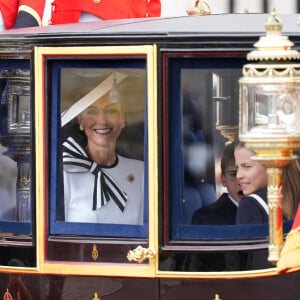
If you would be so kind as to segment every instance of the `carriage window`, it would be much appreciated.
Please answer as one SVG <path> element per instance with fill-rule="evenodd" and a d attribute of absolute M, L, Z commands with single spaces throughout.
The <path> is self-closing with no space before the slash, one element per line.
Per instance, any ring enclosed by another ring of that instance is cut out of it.
<path fill-rule="evenodd" d="M 17 238 L 21 236 L 31 236 L 32 230 L 31 224 L 32 218 L 32 191 L 31 186 L 32 182 L 31 157 L 31 109 L 29 61 L 17 61 L 11 61 L 3 62 L 4 65 L 0 71 L 0 112 L 1 116 L 0 135 L 0 162 L 1 170 L 0 174 L 1 196 L 0 221 L 0 231 L 3 236 L 4 241 L 14 237 Z"/>
<path fill-rule="evenodd" d="M 34 165 L 32 157 L 32 148 L 33 138 L 31 122 L 32 118 L 31 91 L 30 78 L 30 61 L 27 59 L 13 59 L 9 60 L 2 59 L 0 66 L 0 165 L 0 197 L 1 201 L 0 212 L 0 265 L 16 267 L 32 267 L 36 266 L 36 259 L 34 243 L 33 226 L 32 218 L 35 205 L 34 196 Z"/>
<path fill-rule="evenodd" d="M 89 263 L 94 274 L 99 274 L 102 268 L 114 273 L 106 264 L 125 264 L 132 263 L 133 267 L 142 264 L 148 269 L 149 260 L 145 258 L 141 261 L 136 253 L 152 248 L 152 241 L 149 237 L 153 226 L 149 227 L 149 210 L 148 187 L 148 126 L 154 126 L 148 119 L 148 102 L 154 97 L 149 78 L 153 78 L 153 46 L 103 47 L 68 47 L 59 49 L 55 47 L 37 48 L 35 53 L 40 63 L 36 64 L 35 75 L 38 82 L 37 97 L 42 99 L 36 106 L 36 115 L 41 124 L 37 129 L 37 142 L 40 156 L 44 155 L 38 162 L 37 169 L 42 170 L 44 183 L 37 180 L 38 191 L 45 189 L 45 193 L 37 194 L 42 199 L 38 210 L 44 217 L 38 220 L 44 229 L 40 236 L 46 248 L 41 258 L 45 267 L 54 270 L 56 264 L 65 263 L 74 271 L 78 272 L 78 263 Z"/>
<path fill-rule="evenodd" d="M 239 99 L 239 85 L 238 81 L 241 76 L 242 67 L 245 62 L 243 57 L 190 57 L 189 59 L 165 55 L 169 66 L 166 76 L 168 82 L 165 102 L 167 114 L 166 119 L 171 125 L 165 127 L 167 134 L 165 153 L 165 180 L 169 185 L 165 198 L 166 215 L 171 222 L 166 224 L 164 238 L 166 245 L 177 244 L 183 245 L 187 240 L 200 247 L 214 246 L 224 244 L 224 240 L 230 240 L 230 245 L 247 243 L 251 240 L 266 245 L 268 233 L 268 218 L 259 224 L 236 225 L 236 213 L 239 202 L 243 195 L 241 188 L 237 185 L 236 176 L 237 171 L 232 149 L 228 145 L 238 137 Z M 290 221 L 285 226 L 285 230 L 290 229 Z M 232 196 L 228 194 L 230 188 Z M 221 160 L 224 154 L 225 159 Z"/>
<path fill-rule="evenodd" d="M 51 202 L 52 209 L 50 234 L 72 234 L 117 237 L 135 237 L 144 238 L 147 234 L 147 205 L 145 201 L 145 160 L 147 160 L 144 137 L 145 103 L 146 92 L 145 85 L 146 78 L 145 61 L 137 59 L 120 61 L 109 60 L 97 62 L 52 62 L 52 77 L 58 79 L 53 82 L 52 91 L 53 99 L 57 104 L 53 124 L 61 124 L 53 130 L 53 137 L 58 136 L 57 145 L 52 154 L 59 162 L 60 167 L 53 171 L 57 179 L 53 183 L 53 191 L 57 192 L 56 201 Z M 57 116 L 61 116 L 59 120 L 54 120 Z"/>
<path fill-rule="evenodd" d="M 222 223 L 222 220 L 215 217 L 211 218 L 205 213 L 202 220 L 200 209 L 215 203 L 218 197 L 223 191 L 223 185 L 221 181 L 220 166 L 221 156 L 226 140 L 223 135 L 231 130 L 233 137 L 237 134 L 238 126 L 238 79 L 240 75 L 240 69 L 190 69 L 186 68 L 181 70 L 181 85 L 182 93 L 181 100 L 182 126 L 183 164 L 183 203 L 181 219 L 182 224 L 188 224 L 217 225 Z M 235 169 L 234 161 L 231 167 L 233 172 Z M 234 220 L 229 222 L 226 224 L 234 224 Z"/>

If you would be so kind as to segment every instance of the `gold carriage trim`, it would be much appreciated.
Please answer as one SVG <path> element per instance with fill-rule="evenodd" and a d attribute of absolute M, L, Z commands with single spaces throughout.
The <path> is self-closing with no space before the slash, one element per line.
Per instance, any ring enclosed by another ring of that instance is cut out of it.
<path fill-rule="evenodd" d="M 273 65 L 267 64 L 248 64 L 243 67 L 243 76 L 247 77 L 251 77 L 264 78 L 262 77 L 271 78 L 283 78 L 296 77 L 300 77 L 300 64 L 271 64 Z"/>
<path fill-rule="evenodd" d="M 128 252 L 127 258 L 129 262 L 133 262 L 132 261 L 140 263 L 144 262 L 147 259 L 154 258 L 156 255 L 156 251 L 152 248 L 143 248 L 142 246 L 138 246 L 137 248 Z"/>
<path fill-rule="evenodd" d="M 93 260 L 96 261 L 97 260 L 99 255 L 98 251 L 97 246 L 98 245 L 94 244 L 92 250 L 92 255 L 91 255 Z"/>

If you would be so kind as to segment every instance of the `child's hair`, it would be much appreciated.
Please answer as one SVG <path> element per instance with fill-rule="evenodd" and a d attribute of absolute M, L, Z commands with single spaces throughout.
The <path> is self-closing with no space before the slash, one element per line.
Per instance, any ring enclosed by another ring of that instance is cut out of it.
<path fill-rule="evenodd" d="M 299 164 L 297 160 L 292 160 L 283 168 L 282 175 L 282 184 L 283 200 L 283 204 L 282 211 L 284 219 L 292 219 L 295 217 L 297 209 L 299 204 L 300 198 L 300 168 Z"/>
<path fill-rule="evenodd" d="M 225 170 L 227 167 L 232 161 L 235 162 L 234 151 L 237 144 L 235 143 L 237 142 L 233 142 L 231 143 L 225 147 L 222 155 L 221 162 L 221 170 L 222 174 L 225 174 Z"/>

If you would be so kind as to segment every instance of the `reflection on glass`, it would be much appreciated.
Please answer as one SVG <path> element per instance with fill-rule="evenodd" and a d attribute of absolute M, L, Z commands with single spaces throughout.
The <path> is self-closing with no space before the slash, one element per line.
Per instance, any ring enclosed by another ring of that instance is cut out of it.
<path fill-rule="evenodd" d="M 2 171 L 0 173 L 1 206 L 0 213 L 0 221 L 13 221 L 17 220 L 16 203 L 16 195 L 17 173 L 17 163 L 4 154 L 7 152 L 7 148 L 1 145 L 0 167 Z"/>
<path fill-rule="evenodd" d="M 20 164 L 19 165 L 19 171 L 17 183 L 17 197 L 18 201 L 17 210 L 17 219 L 20 221 L 30 221 L 31 219 L 31 211 L 30 190 L 30 163 L 26 161 Z"/>
<path fill-rule="evenodd" d="M 242 115 L 242 134 L 249 134 L 254 136 L 258 134 L 269 135 L 276 131 L 276 133 L 284 136 L 291 135 L 300 135 L 300 126 L 295 117 L 300 110 L 300 91 L 298 87 L 289 87 L 285 85 L 265 84 L 264 85 L 242 86 L 243 98 L 245 100 L 243 105 L 248 105 L 247 115 Z"/>
<path fill-rule="evenodd" d="M 234 137 L 237 133 L 238 123 L 238 80 L 241 70 L 231 69 L 182 69 L 181 75 L 182 127 L 184 178 L 183 200 L 181 224 L 192 224 L 193 215 L 197 210 L 214 204 L 222 193 L 225 192 L 221 177 L 220 167 L 221 157 L 226 141 L 224 138 Z M 202 224 L 212 224 L 215 222 L 207 215 L 206 221 Z M 236 204 L 232 204 L 235 211 L 236 211 Z M 220 221 L 215 221 L 216 225 Z"/>
<path fill-rule="evenodd" d="M 64 220 L 68 222 L 120 224 L 143 224 L 144 200 L 143 194 L 144 168 L 143 158 L 144 122 L 145 70 L 136 69 L 102 69 L 62 68 L 61 73 L 61 80 L 62 140 L 64 204 Z"/>
<path fill-rule="evenodd" d="M 191 224 L 192 216 L 193 212 L 198 208 L 207 205 L 215 200 L 214 179 L 213 171 L 209 167 L 212 160 L 211 145 L 211 141 L 207 134 L 210 129 L 205 127 L 211 122 L 212 115 L 206 114 L 207 111 L 211 111 L 211 102 L 205 101 L 206 97 L 211 97 L 205 88 L 205 81 L 207 76 L 206 72 L 198 70 L 183 69 L 181 75 L 182 84 L 181 89 L 182 93 L 181 97 L 182 105 L 182 127 L 184 176 L 183 203 L 181 223 L 185 224 Z"/>
<path fill-rule="evenodd" d="M 1 174 L 1 184 L 5 191 L 0 195 L 3 202 L 1 216 L 1 220 L 31 222 L 31 204 L 30 181 L 31 176 L 30 165 L 30 121 L 31 117 L 30 108 L 30 86 L 29 71 L 25 70 L 17 69 L 15 70 L 2 70 L 0 75 L 1 91 L 1 112 L 2 118 L 0 140 L 2 147 L 0 162 L 1 166 L 3 166 Z"/>

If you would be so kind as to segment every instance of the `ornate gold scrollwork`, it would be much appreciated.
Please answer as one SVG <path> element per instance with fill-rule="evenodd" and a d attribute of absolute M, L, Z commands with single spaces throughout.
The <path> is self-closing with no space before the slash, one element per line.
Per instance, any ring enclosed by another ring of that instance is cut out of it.
<path fill-rule="evenodd" d="M 98 254 L 99 255 L 98 251 L 97 246 L 96 244 L 93 245 L 92 254 L 92 258 L 95 262 L 98 258 Z"/>
<path fill-rule="evenodd" d="M 130 262 L 134 261 L 135 262 L 141 263 L 147 259 L 154 258 L 156 255 L 156 251 L 152 248 L 148 248 L 148 249 L 141 247 L 143 246 L 138 246 L 137 248 L 128 252 L 127 257 L 128 261 Z"/>

